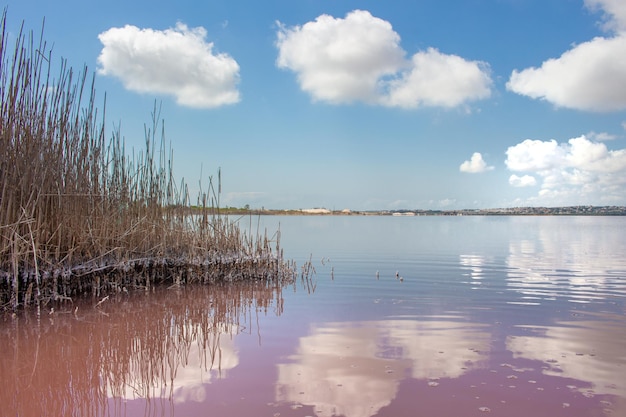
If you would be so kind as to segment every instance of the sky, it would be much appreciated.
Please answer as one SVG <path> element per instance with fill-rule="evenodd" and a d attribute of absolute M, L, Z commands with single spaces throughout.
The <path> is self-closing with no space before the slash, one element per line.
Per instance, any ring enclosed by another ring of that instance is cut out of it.
<path fill-rule="evenodd" d="M 106 108 L 106 132 L 119 128 L 128 148 L 141 150 L 157 104 L 167 143 L 172 145 L 175 177 L 186 180 L 194 204 L 198 190 L 221 170 L 222 187 L 221 206 L 275 209 L 326 208 L 332 210 L 459 209 L 534 206 L 597 205 L 626 205 L 626 0 L 417 0 L 413 1 L 295 0 L 170 1 L 6 0 L 8 36 L 16 36 L 23 21 L 25 29 L 41 32 L 52 51 L 54 69 L 65 59 L 69 66 L 95 74 L 99 108 Z"/>

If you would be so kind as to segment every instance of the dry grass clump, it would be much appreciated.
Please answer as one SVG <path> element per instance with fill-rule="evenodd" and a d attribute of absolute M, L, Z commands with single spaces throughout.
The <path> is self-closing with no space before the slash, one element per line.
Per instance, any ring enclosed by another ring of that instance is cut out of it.
<path fill-rule="evenodd" d="M 273 244 L 268 237 L 243 233 L 235 224 L 218 213 L 219 177 L 216 191 L 210 177 L 208 189 L 197 198 L 202 211 L 191 213 L 187 185 L 175 183 L 172 171 L 172 151 L 166 147 L 158 110 L 155 105 L 151 126 L 145 128 L 145 150 L 129 157 L 118 129 L 107 140 L 104 127 L 104 112 L 99 112 L 95 104 L 94 76 L 89 77 L 86 68 L 77 73 L 63 61 L 57 74 L 52 71 L 52 55 L 43 38 L 20 32 L 9 49 L 5 10 L 2 16 L 0 38 L 0 310 L 53 300 L 66 299 L 84 292 L 100 295 L 104 291 L 150 286 L 158 282 L 184 283 L 192 281 L 208 282 L 223 279 L 258 278 L 266 279 L 287 272 L 276 245 L 276 256 L 272 251 Z"/>

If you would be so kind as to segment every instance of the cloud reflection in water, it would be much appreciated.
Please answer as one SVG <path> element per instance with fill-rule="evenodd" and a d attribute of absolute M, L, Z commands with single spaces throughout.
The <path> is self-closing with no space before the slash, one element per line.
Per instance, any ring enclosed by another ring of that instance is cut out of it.
<path fill-rule="evenodd" d="M 542 362 L 543 374 L 573 379 L 581 382 L 574 388 L 587 395 L 594 394 L 607 394 L 616 395 L 626 398 L 626 331 L 623 326 L 623 319 L 614 321 L 592 321 L 562 322 L 552 326 L 540 327 L 536 326 L 528 327 L 532 332 L 532 336 L 508 336 L 506 342 L 507 349 L 513 352 L 514 358 L 523 358 Z M 587 385 L 589 389 L 579 385 Z"/>
<path fill-rule="evenodd" d="M 509 254 L 506 261 L 508 272 L 508 286 L 533 300 L 564 298 L 571 302 L 588 303 L 594 300 L 604 300 L 616 296 L 623 297 L 626 293 L 626 287 L 623 278 L 626 274 L 626 265 L 622 252 L 616 249 L 624 246 L 621 230 L 590 222 L 596 219 L 574 218 L 575 225 L 563 228 L 558 218 L 538 228 L 536 238 L 512 239 L 509 244 Z"/>
<path fill-rule="evenodd" d="M 441 378 L 457 378 L 470 370 L 482 367 L 489 349 L 490 337 L 483 325 L 450 321 L 429 321 L 384 320 L 371 322 L 345 323 L 328 323 L 313 329 L 309 335 L 300 338 L 296 354 L 290 357 L 291 362 L 278 364 L 277 400 L 315 406 L 317 416 L 344 415 L 354 417 L 368 417 L 374 415 L 395 398 L 400 382 L 408 376 L 416 379 L 429 380 L 433 383 Z"/>

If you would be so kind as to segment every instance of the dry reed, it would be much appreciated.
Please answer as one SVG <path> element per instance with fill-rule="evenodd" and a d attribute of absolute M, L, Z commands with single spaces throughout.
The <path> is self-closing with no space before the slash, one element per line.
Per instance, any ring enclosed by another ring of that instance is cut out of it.
<path fill-rule="evenodd" d="M 96 105 L 95 76 L 89 76 L 86 68 L 77 73 L 63 61 L 56 76 L 52 68 L 52 53 L 43 39 L 21 29 L 11 50 L 6 32 L 6 8 L 1 16 L 0 40 L 0 310 L 67 299 L 88 292 L 99 297 L 106 292 L 149 287 L 159 283 L 178 284 L 243 279 L 271 279 L 292 274 L 291 268 L 283 262 L 277 239 L 243 233 L 237 225 L 219 213 L 220 172 L 216 186 L 210 176 L 207 191 L 201 191 L 198 199 L 199 211 L 191 211 L 187 185 L 175 183 L 172 168 L 172 151 L 166 146 L 158 106 L 154 108 L 151 125 L 145 128 L 145 149 L 139 154 L 127 154 L 119 128 L 106 139 L 104 111 L 100 112 Z"/>

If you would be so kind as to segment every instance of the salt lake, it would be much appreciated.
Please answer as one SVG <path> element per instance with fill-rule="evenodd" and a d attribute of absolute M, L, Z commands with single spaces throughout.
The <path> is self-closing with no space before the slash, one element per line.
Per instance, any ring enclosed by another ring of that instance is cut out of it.
<path fill-rule="evenodd" d="M 626 416 L 626 217 L 564 216 L 284 216 L 240 217 L 242 229 L 278 231 L 285 258 L 312 269 L 286 287 L 264 283 L 239 283 L 209 287 L 167 288 L 116 294 L 98 305 L 90 298 L 37 314 L 4 315 L 0 322 L 0 379 L 6 384 L 0 392 L 0 415 L 153 416 L 336 416 L 355 417 L 384 416 Z"/>

